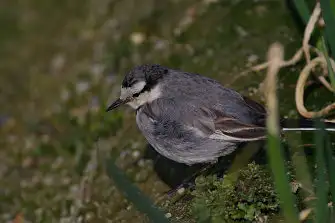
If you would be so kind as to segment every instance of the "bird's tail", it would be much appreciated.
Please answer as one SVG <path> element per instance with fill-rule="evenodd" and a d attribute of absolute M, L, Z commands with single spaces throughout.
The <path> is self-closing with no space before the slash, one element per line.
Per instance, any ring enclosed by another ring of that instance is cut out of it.
<path fill-rule="evenodd" d="M 310 119 L 306 119 L 302 118 L 303 119 L 285 119 L 281 120 L 282 131 L 286 132 L 287 131 L 314 131 L 318 129 L 315 126 L 315 121 L 314 121 Z M 335 123 L 324 121 L 323 121 L 325 128 L 326 132 L 327 131 L 335 132 Z"/>

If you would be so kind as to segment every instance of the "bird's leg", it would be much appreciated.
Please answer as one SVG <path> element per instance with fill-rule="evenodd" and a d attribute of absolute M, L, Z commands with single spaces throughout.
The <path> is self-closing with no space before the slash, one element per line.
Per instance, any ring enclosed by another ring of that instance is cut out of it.
<path fill-rule="evenodd" d="M 187 189 L 191 187 L 194 187 L 194 182 L 192 182 L 196 177 L 204 173 L 209 169 L 214 166 L 217 162 L 216 160 L 215 162 L 211 162 L 208 164 L 204 166 L 198 171 L 197 171 L 187 178 L 183 180 L 183 182 L 179 185 L 177 187 L 173 188 L 167 192 L 168 196 L 172 196 L 177 192 L 182 190 L 184 189 L 182 188 Z"/>

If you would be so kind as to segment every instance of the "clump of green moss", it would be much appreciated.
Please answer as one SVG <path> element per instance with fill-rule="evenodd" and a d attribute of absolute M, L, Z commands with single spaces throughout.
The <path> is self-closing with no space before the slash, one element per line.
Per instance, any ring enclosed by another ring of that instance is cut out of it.
<path fill-rule="evenodd" d="M 237 172 L 237 180 L 233 182 L 228 174 L 224 179 L 219 179 L 215 176 L 198 177 L 196 181 L 196 189 L 192 192 L 194 196 L 191 209 L 198 222 L 253 222 L 258 218 L 263 218 L 278 213 L 280 208 L 278 199 L 276 195 L 271 176 L 271 174 L 265 167 L 252 163 Z"/>

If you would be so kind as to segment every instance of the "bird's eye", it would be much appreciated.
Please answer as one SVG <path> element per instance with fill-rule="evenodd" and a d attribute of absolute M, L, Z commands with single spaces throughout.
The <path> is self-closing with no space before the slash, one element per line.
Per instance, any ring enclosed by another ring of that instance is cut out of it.
<path fill-rule="evenodd" d="M 123 87 L 130 87 L 137 83 L 137 80 L 133 78 L 129 79 L 124 79 L 123 83 L 122 84 Z"/>
<path fill-rule="evenodd" d="M 138 79 L 137 79 L 133 77 L 131 78 L 127 81 L 129 86 L 131 86 L 135 85 L 138 81 Z"/>
<path fill-rule="evenodd" d="M 141 94 L 139 93 L 135 93 L 134 95 L 133 93 L 133 97 L 137 97 Z"/>

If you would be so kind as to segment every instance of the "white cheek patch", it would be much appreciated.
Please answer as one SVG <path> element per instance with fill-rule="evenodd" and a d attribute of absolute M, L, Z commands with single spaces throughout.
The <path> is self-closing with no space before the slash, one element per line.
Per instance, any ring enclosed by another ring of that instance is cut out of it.
<path fill-rule="evenodd" d="M 140 92 L 145 86 L 146 85 L 144 81 L 140 81 L 142 82 L 139 82 L 133 85 L 132 87 L 126 88 L 121 87 L 121 90 L 120 99 L 125 99 L 131 96 L 136 93 Z"/>
<path fill-rule="evenodd" d="M 144 92 L 137 97 L 135 98 L 131 101 L 126 104 L 130 105 L 132 108 L 136 109 L 141 106 L 147 103 L 149 103 L 159 98 L 160 98 L 161 94 L 161 90 L 159 86 L 159 84 L 149 91 Z"/>

